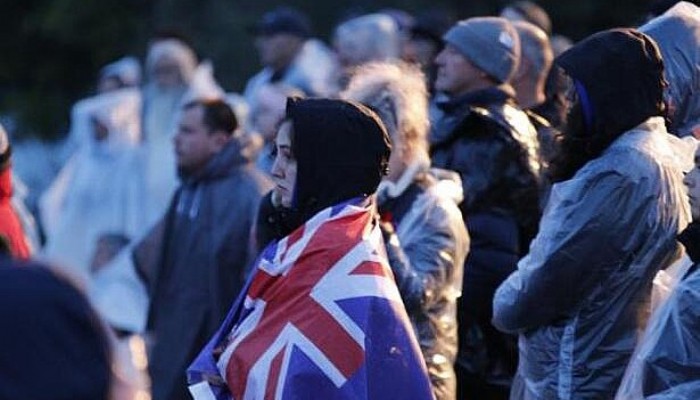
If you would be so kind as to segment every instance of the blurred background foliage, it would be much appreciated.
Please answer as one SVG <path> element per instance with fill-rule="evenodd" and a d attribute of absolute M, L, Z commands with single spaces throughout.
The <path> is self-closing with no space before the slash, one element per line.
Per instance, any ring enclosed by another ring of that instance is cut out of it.
<path fill-rule="evenodd" d="M 216 78 L 227 91 L 241 91 L 246 81 L 259 67 L 252 39 L 245 30 L 266 11 L 281 4 L 294 6 L 310 14 L 318 37 L 328 40 L 334 26 L 343 16 L 351 13 L 375 11 L 386 8 L 399 8 L 411 13 L 438 8 L 451 12 L 457 18 L 496 14 L 508 1 L 468 0 L 297 0 L 291 1 L 247 0 L 0 0 L 4 21 L 0 28 L 0 48 L 3 58 L 0 68 L 0 114 L 10 130 L 18 137 L 60 138 L 67 130 L 71 105 L 77 100 L 92 93 L 100 67 L 129 53 L 143 59 L 149 37 L 159 31 L 178 32 L 188 38 L 200 57 L 214 61 Z M 644 0 L 541 0 L 537 2 L 547 10 L 552 18 L 554 31 L 577 40 L 593 32 L 610 27 L 637 25 L 643 18 L 649 2 Z"/>

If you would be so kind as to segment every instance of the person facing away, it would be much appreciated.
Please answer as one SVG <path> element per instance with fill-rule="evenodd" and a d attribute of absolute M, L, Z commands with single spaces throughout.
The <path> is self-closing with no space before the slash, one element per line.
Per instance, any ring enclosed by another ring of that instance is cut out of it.
<path fill-rule="evenodd" d="M 434 124 L 430 137 L 433 166 L 459 172 L 464 190 L 464 200 L 460 206 L 471 240 L 470 251 L 465 264 L 462 295 L 458 304 L 459 328 L 459 352 L 457 357 L 458 397 L 506 398 L 517 363 L 516 337 L 499 333 L 491 323 L 491 305 L 495 289 L 515 269 L 517 261 L 525 252 L 531 239 L 535 235 L 539 219 L 540 163 L 537 135 L 526 114 L 517 107 L 510 81 L 516 70 L 521 55 L 518 34 L 506 19 L 492 17 L 467 19 L 456 24 L 444 36 L 446 46 L 436 59 L 438 69 L 436 89 L 445 93 L 448 99 L 437 103 L 443 114 Z"/>
<path fill-rule="evenodd" d="M 163 219 L 134 248 L 133 257 L 136 268 L 148 290 L 150 301 L 145 334 L 153 341 L 149 356 L 149 363 L 154 399 L 188 399 L 185 369 L 210 335 L 214 333 L 243 284 L 245 267 L 254 255 L 249 237 L 261 195 L 271 187 L 266 177 L 253 167 L 238 139 L 237 122 L 230 107 L 220 100 L 188 102 L 183 108 L 174 142 L 178 173 L 182 183 L 177 190 Z"/>
<path fill-rule="evenodd" d="M 432 398 L 427 372 L 386 259 L 373 194 L 386 171 L 390 150 L 389 137 L 377 115 L 361 104 L 331 99 L 289 99 L 285 119 L 276 138 L 277 154 L 272 174 L 277 187 L 262 202 L 259 225 L 270 225 L 271 241 L 260 256 L 246 290 L 235 303 L 222 327 L 188 370 L 193 395 L 197 399 L 261 399 L 265 398 L 338 399 Z"/>
<path fill-rule="evenodd" d="M 494 299 L 494 325 L 504 332 L 519 334 L 520 361 L 510 399 L 593 399 L 612 398 L 621 380 L 635 343 L 641 312 L 647 310 L 653 279 L 659 269 L 667 267 L 677 255 L 676 234 L 689 222 L 688 208 L 683 183 L 683 164 L 671 144 L 676 138 L 668 134 L 664 121 L 663 91 L 665 86 L 663 61 L 658 48 L 651 38 L 633 29 L 613 29 L 590 36 L 557 58 L 555 62 L 569 76 L 571 105 L 561 145 L 561 156 L 554 165 L 555 182 L 537 234 L 528 253 L 518 264 L 518 268 L 497 290 Z"/>
<path fill-rule="evenodd" d="M 430 170 L 430 159 L 428 154 L 427 133 L 429 125 L 427 111 L 427 91 L 424 76 L 418 68 L 404 64 L 370 63 L 361 67 L 352 75 L 347 89 L 341 94 L 344 98 L 360 102 L 376 111 L 386 126 L 392 142 L 392 152 L 388 163 L 389 173 L 378 187 L 378 206 L 383 221 L 382 226 L 389 262 L 424 357 L 436 400 L 456 399 L 456 380 L 453 366 L 457 351 L 457 299 L 461 292 L 463 263 L 469 247 L 468 235 L 457 204 L 461 201 L 462 186 L 454 172 Z M 447 180 L 445 174 L 451 174 L 452 180 Z"/>

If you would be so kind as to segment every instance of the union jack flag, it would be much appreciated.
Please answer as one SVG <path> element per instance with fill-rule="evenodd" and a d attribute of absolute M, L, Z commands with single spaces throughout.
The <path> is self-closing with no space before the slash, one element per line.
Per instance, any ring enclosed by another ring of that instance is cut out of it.
<path fill-rule="evenodd" d="M 257 262 L 256 269 L 245 290 L 234 305 L 221 328 L 188 369 L 190 390 L 196 400 L 249 399 L 433 399 L 424 363 L 386 259 L 380 231 L 375 221 L 372 201 L 355 200 L 323 210 L 287 237 L 267 247 Z"/>

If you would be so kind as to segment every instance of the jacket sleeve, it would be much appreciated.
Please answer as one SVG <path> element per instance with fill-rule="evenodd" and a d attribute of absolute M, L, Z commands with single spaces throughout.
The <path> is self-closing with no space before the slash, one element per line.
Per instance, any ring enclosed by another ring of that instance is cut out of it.
<path fill-rule="evenodd" d="M 664 309 L 660 310 L 657 320 L 650 322 L 650 333 L 645 335 L 645 339 L 639 344 L 640 348 L 647 348 L 649 353 L 644 362 L 641 373 L 642 377 L 644 396 L 674 389 L 680 391 L 676 386 L 683 386 L 683 390 L 692 389 L 695 394 L 700 393 L 700 382 L 696 381 L 700 373 L 700 339 L 697 334 L 700 330 L 700 273 L 696 270 L 678 286 Z"/>
<path fill-rule="evenodd" d="M 518 268 L 498 288 L 494 297 L 493 323 L 499 330 L 509 333 L 521 333 L 550 323 L 559 318 L 564 318 L 573 313 L 587 295 L 623 263 L 628 253 L 635 250 L 627 248 L 645 228 L 644 220 L 657 199 L 641 194 L 650 192 L 635 189 L 645 183 L 635 182 L 616 171 L 605 171 L 595 175 L 569 180 L 555 186 L 538 234 L 531 245 L 529 253 L 518 264 Z"/>
<path fill-rule="evenodd" d="M 153 226 L 149 232 L 144 236 L 142 240 L 135 245 L 132 251 L 132 259 L 138 276 L 147 288 L 149 295 L 153 295 L 153 290 L 157 280 L 163 249 L 162 249 L 165 233 L 165 220 L 161 219 L 157 224 Z"/>
<path fill-rule="evenodd" d="M 397 235 L 384 229 L 388 259 L 394 275 L 405 306 L 408 311 L 421 308 L 426 304 L 431 304 L 447 289 L 457 284 L 461 288 L 461 271 L 468 242 L 467 234 L 462 221 L 455 208 L 455 214 L 451 214 L 441 207 L 436 207 L 427 214 L 419 232 L 415 232 L 408 242 L 402 243 Z"/>

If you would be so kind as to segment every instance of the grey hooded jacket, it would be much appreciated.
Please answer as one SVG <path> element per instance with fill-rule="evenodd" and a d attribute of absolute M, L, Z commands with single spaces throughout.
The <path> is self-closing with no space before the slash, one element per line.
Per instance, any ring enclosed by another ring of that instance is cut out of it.
<path fill-rule="evenodd" d="M 148 289 L 151 301 L 148 317 L 147 331 L 154 344 L 149 356 L 149 367 L 152 379 L 153 400 L 189 398 L 185 369 L 219 326 L 244 283 L 247 264 L 256 256 L 250 235 L 261 196 L 272 187 L 269 181 L 261 172 L 256 170 L 245 156 L 241 142 L 234 138 L 205 168 L 204 172 L 185 181 L 177 191 L 163 220 L 134 249 L 134 263 Z"/>
<path fill-rule="evenodd" d="M 682 171 L 661 117 L 653 117 L 615 140 L 600 157 L 588 162 L 572 179 L 553 185 L 551 198 L 542 219 L 539 232 L 531 246 L 529 254 L 518 263 L 518 268 L 497 290 L 494 299 L 494 325 L 505 332 L 519 333 L 520 364 L 511 394 L 511 399 L 600 399 L 613 397 L 633 349 L 640 310 L 645 310 L 653 278 L 658 270 L 669 265 L 676 254 L 676 234 L 688 223 L 689 212 L 682 180 Z"/>

